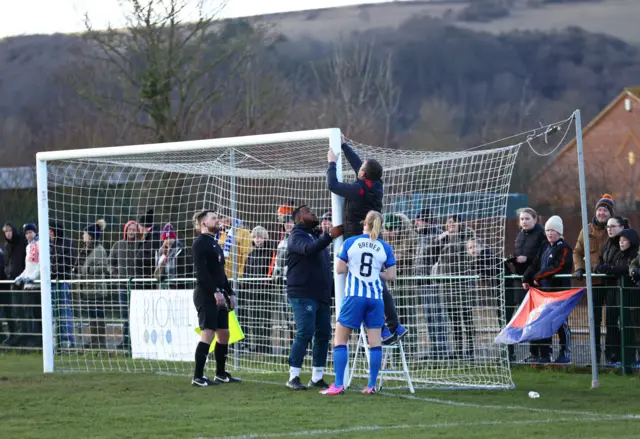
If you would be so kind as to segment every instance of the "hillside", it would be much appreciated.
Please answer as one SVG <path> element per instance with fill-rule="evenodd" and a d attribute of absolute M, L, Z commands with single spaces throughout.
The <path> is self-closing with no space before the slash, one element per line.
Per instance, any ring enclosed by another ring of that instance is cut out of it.
<path fill-rule="evenodd" d="M 417 1 L 396 1 L 396 2 L 270 15 L 261 18 L 267 22 L 277 26 L 282 33 L 292 38 L 307 37 L 319 40 L 329 41 L 351 33 L 384 28 L 396 29 L 407 19 L 421 17 L 430 17 L 447 19 L 450 24 L 475 30 L 491 32 L 495 34 L 517 30 L 547 31 L 561 30 L 567 27 L 580 27 L 590 32 L 607 34 L 634 44 L 640 44 L 640 34 L 638 20 L 640 16 L 640 0 L 609 0 L 561 3 L 550 3 L 538 8 L 526 7 L 527 2 L 520 2 L 510 9 L 510 16 L 485 23 L 475 23 L 463 22 L 453 17 L 469 4 L 464 1 Z"/>
<path fill-rule="evenodd" d="M 187 138 L 195 138 L 341 126 L 349 136 L 371 144 L 410 148 L 452 149 L 466 147 L 504 136 L 525 128 L 566 117 L 574 108 L 581 108 L 587 121 L 625 87 L 640 82 L 640 54 L 632 41 L 589 32 L 604 29 L 574 28 L 551 31 L 550 19 L 542 23 L 544 17 L 553 17 L 557 24 L 564 15 L 567 25 L 583 21 L 588 27 L 590 14 L 608 7 L 608 23 L 613 23 L 625 8 L 628 16 L 640 16 L 640 2 L 629 0 L 610 0 L 598 3 L 548 5 L 541 9 L 514 7 L 509 17 L 488 23 L 464 23 L 451 19 L 453 13 L 466 6 L 466 2 L 403 2 L 264 16 L 259 21 L 269 24 L 281 35 L 273 45 L 261 42 L 251 78 L 267 78 L 269 85 L 257 104 L 251 101 L 241 114 L 250 115 L 252 120 L 241 120 L 225 131 L 212 130 L 213 121 L 225 118 L 234 105 L 250 101 L 242 79 L 226 88 L 234 91 L 206 114 L 210 119 L 188 134 Z M 111 120 L 104 120 L 92 105 L 79 97 L 77 80 L 96 88 L 113 87 L 109 75 L 94 79 L 77 70 L 78 55 L 88 50 L 88 44 L 77 35 L 36 35 L 0 39 L 0 166 L 31 165 L 36 151 L 53 148 L 74 148 L 143 142 L 147 140 Z M 516 20 L 526 21 L 528 32 L 511 31 L 498 35 L 477 30 L 508 28 Z M 367 84 L 362 73 L 367 70 L 378 70 L 387 83 Z M 224 22 L 233 31 L 246 29 L 246 19 Z M 344 97 L 366 92 L 366 96 L 355 105 Z M 337 49 L 348 62 L 340 67 L 335 64 Z M 375 96 L 370 89 L 385 89 L 390 96 Z M 622 33 L 624 25 L 611 26 L 609 34 Z M 392 107 L 381 107 L 387 97 L 396 104 Z M 215 56 L 215 44 L 205 56 Z M 534 30 L 548 24 L 545 32 Z M 371 64 L 357 65 L 364 58 Z"/>

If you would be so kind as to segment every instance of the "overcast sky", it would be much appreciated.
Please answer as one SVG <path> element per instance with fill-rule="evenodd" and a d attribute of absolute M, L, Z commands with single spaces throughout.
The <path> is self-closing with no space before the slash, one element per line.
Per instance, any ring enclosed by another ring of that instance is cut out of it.
<path fill-rule="evenodd" d="M 121 26 L 123 22 L 123 12 L 119 6 L 120 0 L 0 0 L 0 37 L 11 35 L 60 32 L 65 33 L 83 31 L 83 16 L 87 12 L 96 28 L 105 27 L 109 23 L 115 26 Z M 227 5 L 220 16 L 227 17 L 235 17 L 257 15 L 279 12 L 324 8 L 366 3 L 382 3 L 389 0 L 236 0 L 227 0 Z M 210 0 L 213 5 L 217 0 Z"/>

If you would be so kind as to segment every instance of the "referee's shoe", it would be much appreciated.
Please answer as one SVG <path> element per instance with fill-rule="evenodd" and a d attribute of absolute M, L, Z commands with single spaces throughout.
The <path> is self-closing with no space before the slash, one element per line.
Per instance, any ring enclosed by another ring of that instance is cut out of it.
<path fill-rule="evenodd" d="M 241 379 L 232 377 L 228 372 L 225 372 L 221 374 L 216 374 L 214 381 L 216 384 L 231 383 L 237 383 L 241 382 Z"/>
<path fill-rule="evenodd" d="M 203 378 L 193 378 L 192 381 L 192 386 L 197 387 L 204 387 L 213 386 L 218 384 L 215 380 L 211 380 L 206 376 L 201 377 Z"/>

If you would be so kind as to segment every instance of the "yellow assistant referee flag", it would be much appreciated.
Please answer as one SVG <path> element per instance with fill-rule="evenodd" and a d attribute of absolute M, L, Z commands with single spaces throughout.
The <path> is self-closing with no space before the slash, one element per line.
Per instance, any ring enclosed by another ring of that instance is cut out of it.
<path fill-rule="evenodd" d="M 228 345 L 230 345 L 239 341 L 244 340 L 245 336 L 237 318 L 235 311 L 229 311 L 229 328 L 230 336 Z M 216 342 L 217 336 L 216 336 L 211 344 L 209 351 L 210 352 L 214 351 L 215 346 Z M 200 336 L 201 334 L 201 330 L 198 326 L 194 331 Z"/>

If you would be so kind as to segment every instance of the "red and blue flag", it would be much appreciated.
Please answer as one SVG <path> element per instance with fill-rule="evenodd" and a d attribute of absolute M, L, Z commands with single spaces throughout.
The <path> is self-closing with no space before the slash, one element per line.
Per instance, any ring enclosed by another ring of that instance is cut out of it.
<path fill-rule="evenodd" d="M 495 343 L 506 344 L 515 344 L 552 337 L 558 330 L 579 302 L 586 290 L 581 288 L 557 292 L 543 292 L 534 288 L 530 288 L 523 302 L 511 320 L 495 339 Z"/>

